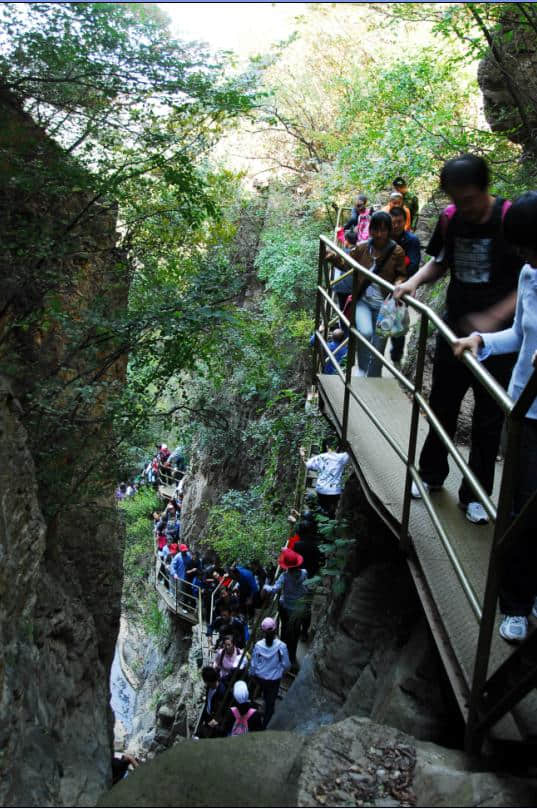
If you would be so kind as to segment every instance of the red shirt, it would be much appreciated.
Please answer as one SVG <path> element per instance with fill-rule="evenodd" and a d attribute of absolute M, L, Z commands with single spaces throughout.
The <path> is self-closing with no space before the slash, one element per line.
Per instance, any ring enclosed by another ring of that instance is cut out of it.
<path fill-rule="evenodd" d="M 297 533 L 290 538 L 287 543 L 287 548 L 292 550 L 294 549 L 294 545 L 300 540 L 300 537 L 298 533 Z"/>

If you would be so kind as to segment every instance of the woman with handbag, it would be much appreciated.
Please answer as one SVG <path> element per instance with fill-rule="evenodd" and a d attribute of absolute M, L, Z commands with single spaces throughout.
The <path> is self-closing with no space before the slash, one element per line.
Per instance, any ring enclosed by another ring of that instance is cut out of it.
<path fill-rule="evenodd" d="M 390 215 L 382 210 L 372 214 L 370 225 L 370 239 L 358 244 L 348 254 L 365 268 L 373 272 L 383 279 L 393 284 L 399 284 L 407 279 L 407 273 L 404 250 L 391 238 L 392 228 L 392 220 Z M 358 298 L 354 315 L 357 329 L 380 353 L 384 353 L 387 337 L 375 334 L 375 326 L 380 308 L 386 296 L 384 290 L 359 272 L 358 285 Z M 358 376 L 381 377 L 382 362 L 371 353 L 367 346 L 360 341 L 357 346 Z M 327 254 L 327 260 L 344 267 L 344 261 L 333 254 Z M 334 287 L 339 292 L 337 283 Z"/>

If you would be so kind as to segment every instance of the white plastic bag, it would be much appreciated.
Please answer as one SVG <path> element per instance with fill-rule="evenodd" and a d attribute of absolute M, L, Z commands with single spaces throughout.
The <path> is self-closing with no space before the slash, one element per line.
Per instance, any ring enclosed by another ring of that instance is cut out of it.
<path fill-rule="evenodd" d="M 402 302 L 395 300 L 391 294 L 384 301 L 379 311 L 376 322 L 375 331 L 378 336 L 387 337 L 396 337 L 405 335 L 409 331 L 410 321 L 407 305 Z"/>

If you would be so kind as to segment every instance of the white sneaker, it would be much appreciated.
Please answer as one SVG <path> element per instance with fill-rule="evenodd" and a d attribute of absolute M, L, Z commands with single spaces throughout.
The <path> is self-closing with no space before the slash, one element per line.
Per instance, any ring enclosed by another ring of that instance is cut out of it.
<path fill-rule="evenodd" d="M 461 503 L 461 508 L 465 508 L 466 518 L 471 522 L 475 524 L 487 524 L 489 521 L 489 517 L 481 503 L 476 501 L 468 503 L 466 507 Z"/>
<path fill-rule="evenodd" d="M 415 499 L 421 499 L 422 495 L 415 481 L 412 481 L 411 488 L 411 497 Z M 426 492 L 430 492 L 429 486 L 424 480 L 423 482 L 423 486 Z"/>
<path fill-rule="evenodd" d="M 499 631 L 501 637 L 508 642 L 521 642 L 525 640 L 527 636 L 528 626 L 528 619 L 524 616 L 505 616 L 500 626 Z"/>
<path fill-rule="evenodd" d="M 411 488 L 411 497 L 415 499 L 421 499 L 422 496 L 418 487 L 414 480 L 412 481 Z M 442 489 L 442 485 L 432 485 L 422 481 L 423 486 L 426 492 L 436 492 Z"/>

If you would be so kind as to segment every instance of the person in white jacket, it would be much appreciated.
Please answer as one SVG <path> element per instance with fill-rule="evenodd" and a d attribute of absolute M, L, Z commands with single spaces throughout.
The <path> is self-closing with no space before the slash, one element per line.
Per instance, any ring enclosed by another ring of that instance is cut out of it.
<path fill-rule="evenodd" d="M 276 636 L 276 624 L 273 618 L 267 617 L 262 621 L 261 628 L 264 634 L 264 639 L 256 643 L 253 650 L 250 668 L 250 675 L 256 678 L 261 686 L 265 705 L 265 712 L 263 724 L 263 729 L 266 728 L 273 714 L 282 676 L 290 667 L 290 663 L 287 645 Z"/>
<path fill-rule="evenodd" d="M 504 237 L 517 248 L 526 261 L 519 278 L 514 322 L 511 327 L 495 332 L 475 332 L 468 337 L 460 339 L 452 346 L 455 354 L 459 359 L 468 348 L 481 361 L 496 355 L 517 355 L 508 390 L 510 397 L 516 402 L 533 374 L 537 360 L 537 191 L 529 191 L 520 196 L 506 213 L 504 223 Z M 524 641 L 528 633 L 528 617 L 537 618 L 537 545 L 532 524 L 503 555 L 501 562 L 500 596 L 499 605 L 503 617 L 499 630 L 501 637 L 508 642 L 517 643 Z M 534 400 L 525 414 L 521 426 L 520 451 L 514 478 L 512 513 L 513 520 L 519 515 L 537 490 L 537 400 Z"/>
<path fill-rule="evenodd" d="M 305 448 L 300 446 L 299 453 L 308 470 L 317 471 L 317 478 L 315 486 L 319 506 L 330 519 L 334 519 L 339 499 L 343 488 L 342 479 L 345 468 L 350 459 L 349 453 L 336 451 L 325 441 L 323 445 L 323 452 L 306 460 Z"/>

